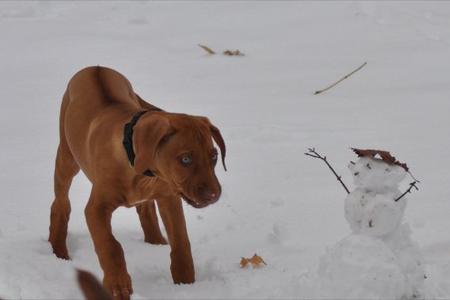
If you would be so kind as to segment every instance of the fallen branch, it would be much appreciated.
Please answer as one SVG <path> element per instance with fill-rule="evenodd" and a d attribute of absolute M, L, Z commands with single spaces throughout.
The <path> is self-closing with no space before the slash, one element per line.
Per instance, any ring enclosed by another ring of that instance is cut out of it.
<path fill-rule="evenodd" d="M 416 188 L 414 189 L 418 190 L 418 187 L 415 185 L 419 182 L 417 181 L 413 181 L 415 182 L 410 183 L 410 186 L 404 193 L 394 200 L 396 202 L 403 198 L 406 194 L 411 193 L 412 188 Z"/>
<path fill-rule="evenodd" d="M 204 45 L 200 44 L 198 44 L 198 46 L 205 50 L 208 54 L 212 55 L 216 54 L 212 49 Z"/>
<path fill-rule="evenodd" d="M 316 95 L 326 91 L 332 88 L 338 84 L 352 75 L 363 68 L 367 63 L 368 62 L 364 62 L 363 64 L 356 69 L 339 80 L 331 85 L 321 90 L 315 91 L 314 95 Z"/>
<path fill-rule="evenodd" d="M 314 148 L 308 148 L 309 153 L 305 153 L 305 155 L 309 156 L 323 160 L 336 177 L 348 194 L 350 193 L 350 192 L 344 183 L 341 178 L 335 171 L 331 165 L 330 165 L 325 156 L 322 156 L 316 152 Z"/>

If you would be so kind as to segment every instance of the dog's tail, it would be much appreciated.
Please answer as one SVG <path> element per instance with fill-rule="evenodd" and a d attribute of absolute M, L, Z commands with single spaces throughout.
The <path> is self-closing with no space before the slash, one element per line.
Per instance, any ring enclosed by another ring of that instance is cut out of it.
<path fill-rule="evenodd" d="M 89 272 L 83 270 L 77 269 L 77 279 L 80 287 L 84 295 L 86 300 L 111 300 L 113 299 L 110 295 L 104 288 L 100 282 Z"/>

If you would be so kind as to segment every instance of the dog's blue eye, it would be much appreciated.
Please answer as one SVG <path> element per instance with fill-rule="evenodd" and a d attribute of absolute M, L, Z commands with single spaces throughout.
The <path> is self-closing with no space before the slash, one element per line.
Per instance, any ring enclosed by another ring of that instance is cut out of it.
<path fill-rule="evenodd" d="M 190 165 L 192 162 L 192 157 L 189 155 L 183 155 L 181 159 L 182 164 L 186 165 Z"/>
<path fill-rule="evenodd" d="M 214 161 L 217 161 L 218 157 L 218 155 L 219 154 L 215 153 L 211 155 L 213 156 L 210 158 Z"/>

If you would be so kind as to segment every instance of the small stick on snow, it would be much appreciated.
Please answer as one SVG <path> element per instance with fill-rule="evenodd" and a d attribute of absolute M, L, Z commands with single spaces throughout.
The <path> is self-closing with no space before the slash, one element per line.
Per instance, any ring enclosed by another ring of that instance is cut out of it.
<path fill-rule="evenodd" d="M 197 45 L 202 48 L 204 50 L 209 54 L 212 55 L 216 54 L 212 49 L 204 45 L 200 44 Z"/>
<path fill-rule="evenodd" d="M 397 198 L 395 199 L 395 203 L 396 202 L 403 198 L 406 194 L 411 193 L 412 188 L 416 188 L 414 189 L 419 190 L 416 185 L 418 182 L 419 181 L 415 181 L 411 183 L 410 182 L 410 187 L 401 195 Z"/>
<path fill-rule="evenodd" d="M 309 153 L 305 153 L 305 155 L 309 156 L 323 160 L 336 177 L 348 194 L 350 193 L 350 192 L 344 183 L 341 178 L 342 177 L 338 175 L 333 168 L 328 162 L 326 157 L 324 156 L 322 156 L 316 152 L 314 148 L 308 148 Z"/>
<path fill-rule="evenodd" d="M 363 64 L 356 69 L 354 70 L 350 73 L 346 75 L 342 78 L 336 82 L 329 86 L 321 90 L 315 91 L 314 95 L 316 95 L 326 91 L 332 88 L 338 84 L 352 75 L 363 68 L 367 63 L 368 62 L 364 62 Z"/>

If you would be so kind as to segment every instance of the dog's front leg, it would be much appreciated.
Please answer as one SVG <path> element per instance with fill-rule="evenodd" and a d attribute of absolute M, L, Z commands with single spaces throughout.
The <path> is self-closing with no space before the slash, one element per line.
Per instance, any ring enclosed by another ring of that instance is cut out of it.
<path fill-rule="evenodd" d="M 121 300 L 129 300 L 132 291 L 131 279 L 127 271 L 123 251 L 121 245 L 113 236 L 111 226 L 111 219 L 113 211 L 117 208 L 117 205 L 111 203 L 110 198 L 94 187 L 91 194 L 90 198 L 85 210 L 85 214 L 89 230 L 91 234 L 99 261 L 104 273 L 103 286 L 113 295 L 114 299 Z"/>
<path fill-rule="evenodd" d="M 173 280 L 175 284 L 185 283 L 183 284 L 192 283 L 195 281 L 195 274 L 189 239 L 188 236 L 181 199 L 175 195 L 171 197 L 162 198 L 157 201 L 161 216 L 166 229 L 171 249 L 171 271 Z"/>
<path fill-rule="evenodd" d="M 148 200 L 148 201 L 137 205 L 136 208 L 140 220 L 141 226 L 144 232 L 145 242 L 152 244 L 159 245 L 166 245 L 167 243 L 166 239 L 162 235 L 158 222 L 158 217 L 156 211 L 155 200 Z"/>

